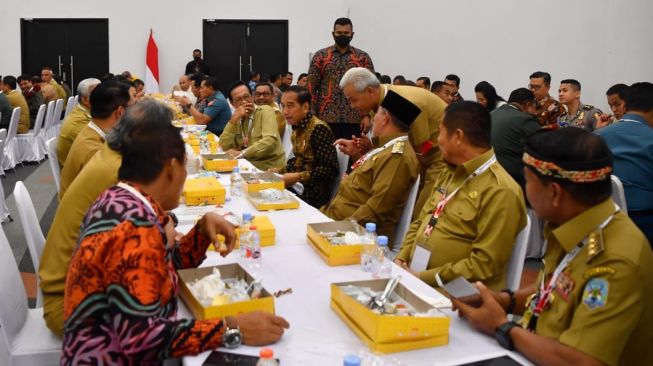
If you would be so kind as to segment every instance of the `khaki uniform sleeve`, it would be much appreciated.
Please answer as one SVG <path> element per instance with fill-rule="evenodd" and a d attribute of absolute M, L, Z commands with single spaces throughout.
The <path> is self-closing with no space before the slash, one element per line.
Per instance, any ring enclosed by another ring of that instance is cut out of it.
<path fill-rule="evenodd" d="M 243 151 L 243 157 L 247 159 L 259 160 L 263 160 L 273 155 L 276 147 L 280 144 L 280 140 L 278 132 L 278 128 L 275 115 L 273 109 L 261 109 L 261 120 L 260 124 L 261 132 L 261 138 Z"/>
<path fill-rule="evenodd" d="M 238 124 L 234 123 L 228 122 L 225 127 L 222 134 L 218 137 L 220 138 L 219 143 L 223 150 L 234 149 L 238 147 L 235 138 L 238 131 Z"/>
<path fill-rule="evenodd" d="M 615 274 L 589 279 L 584 285 L 595 279 L 608 282 L 608 289 L 605 304 L 592 310 L 584 302 L 584 288 L 579 289 L 580 296 L 577 300 L 570 327 L 561 334 L 559 338 L 560 342 L 589 355 L 609 365 L 617 365 L 631 333 L 638 326 L 644 307 L 645 300 L 644 287 L 640 285 L 644 280 L 635 274 L 632 265 L 620 261 L 607 265 L 615 270 Z"/>
<path fill-rule="evenodd" d="M 476 281 L 482 281 L 496 277 L 500 272 L 504 271 L 511 256 L 516 237 L 525 225 L 526 219 L 525 210 L 519 196 L 512 191 L 504 188 L 491 193 L 482 204 L 476 216 L 477 222 L 477 236 L 472 244 L 471 255 L 467 258 L 418 273 L 421 280 L 436 287 L 435 274 L 439 273 L 443 281 L 447 282 L 461 276 L 471 282 Z M 466 209 L 474 209 L 472 206 Z"/>

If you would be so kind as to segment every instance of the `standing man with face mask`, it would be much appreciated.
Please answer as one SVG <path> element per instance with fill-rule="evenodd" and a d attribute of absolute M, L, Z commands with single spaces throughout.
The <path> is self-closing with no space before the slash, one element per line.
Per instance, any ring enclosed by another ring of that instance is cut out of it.
<path fill-rule="evenodd" d="M 184 74 L 189 75 L 198 74 L 211 75 L 210 68 L 209 64 L 205 62 L 202 58 L 202 51 L 196 48 L 193 52 L 193 60 L 187 63 Z"/>
<path fill-rule="evenodd" d="M 336 44 L 320 50 L 315 53 L 311 62 L 308 75 L 308 88 L 312 97 L 312 111 L 315 116 L 328 123 L 332 130 L 336 139 L 341 138 L 350 138 L 361 133 L 361 122 L 364 127 L 369 125 L 369 117 L 360 115 L 357 110 L 351 107 L 339 85 L 340 80 L 346 71 L 354 67 L 364 67 L 373 72 L 374 70 L 372 59 L 367 53 L 350 45 L 354 34 L 351 20 L 347 18 L 339 18 L 335 21 L 332 34 Z"/>

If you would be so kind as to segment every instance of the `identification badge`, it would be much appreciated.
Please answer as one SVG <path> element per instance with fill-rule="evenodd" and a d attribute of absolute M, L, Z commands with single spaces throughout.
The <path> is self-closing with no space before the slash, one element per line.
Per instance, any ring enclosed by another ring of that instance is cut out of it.
<path fill-rule="evenodd" d="M 419 272 L 426 270 L 430 259 L 431 253 L 429 250 L 418 244 L 417 244 L 414 251 L 410 265 L 410 269 Z"/>
<path fill-rule="evenodd" d="M 561 296 L 564 301 L 569 302 L 569 297 L 573 290 L 575 286 L 575 282 L 571 276 L 567 272 L 563 272 L 557 279 L 555 288 L 557 293 Z"/>

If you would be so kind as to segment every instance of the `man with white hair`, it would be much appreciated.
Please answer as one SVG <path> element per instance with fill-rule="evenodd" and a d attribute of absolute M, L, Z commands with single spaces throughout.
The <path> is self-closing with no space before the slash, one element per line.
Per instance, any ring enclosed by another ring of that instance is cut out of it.
<path fill-rule="evenodd" d="M 57 151 L 59 164 L 62 168 L 65 162 L 71 147 L 75 139 L 81 130 L 91 121 L 90 108 L 90 94 L 99 83 L 100 85 L 100 80 L 93 78 L 89 78 L 81 81 L 78 85 L 77 91 L 78 95 L 78 103 L 63 122 L 57 142 Z"/>
<path fill-rule="evenodd" d="M 420 193 L 413 212 L 413 220 L 419 212 L 431 193 L 436 179 L 440 172 L 446 165 L 443 161 L 437 142 L 439 127 L 444 115 L 444 111 L 447 106 L 439 97 L 425 89 L 408 86 L 381 84 L 375 75 L 368 69 L 359 67 L 348 70 L 341 80 L 340 86 L 352 107 L 356 109 L 364 116 L 377 110 L 390 90 L 395 92 L 415 105 L 420 109 L 420 113 L 411 125 L 408 133 L 409 141 L 416 153 L 421 166 L 420 173 Z M 341 151 L 355 159 L 369 150 L 371 146 L 369 140 L 357 138 L 353 140 L 338 139 L 336 143 Z"/>

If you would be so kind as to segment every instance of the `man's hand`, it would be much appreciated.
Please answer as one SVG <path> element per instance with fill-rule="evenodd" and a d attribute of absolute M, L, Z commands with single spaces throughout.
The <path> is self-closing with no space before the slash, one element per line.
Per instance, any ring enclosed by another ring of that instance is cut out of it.
<path fill-rule="evenodd" d="M 370 117 L 368 116 L 370 115 L 367 115 L 363 117 L 360 122 L 361 134 L 367 134 L 370 130 L 372 126 L 372 122 Z"/>
<path fill-rule="evenodd" d="M 595 115 L 596 123 L 596 129 L 599 129 L 607 126 L 611 124 L 613 119 L 613 116 L 609 114 L 600 114 L 600 116 L 597 112 Z"/>
<path fill-rule="evenodd" d="M 361 137 L 352 136 L 352 139 L 357 148 L 361 151 L 362 154 L 364 154 L 371 150 L 372 146 L 372 144 L 368 137 L 362 134 Z"/>
<path fill-rule="evenodd" d="M 175 96 L 174 99 L 178 101 L 182 107 L 188 108 L 193 105 L 192 104 L 192 103 L 188 97 L 184 96 L 183 97 Z"/>
<path fill-rule="evenodd" d="M 482 302 L 479 307 L 475 307 L 455 298 L 451 298 L 452 303 L 458 310 L 460 315 L 468 320 L 473 327 L 482 332 L 492 336 L 498 327 L 507 321 L 507 316 L 504 310 L 495 297 L 492 291 L 486 288 L 480 281 L 474 285 L 479 289 Z"/>
<path fill-rule="evenodd" d="M 234 159 L 238 157 L 241 153 L 242 152 L 236 149 L 230 149 L 225 152 L 228 156 L 229 156 Z"/>
<path fill-rule="evenodd" d="M 406 262 L 400 259 L 396 258 L 393 262 L 402 268 L 406 271 L 412 274 L 413 276 L 418 277 L 419 277 L 419 273 L 418 272 L 411 269 Z"/>
<path fill-rule="evenodd" d="M 360 150 L 355 144 L 353 140 L 341 139 L 337 139 L 334 144 L 341 152 L 349 156 L 353 159 L 356 159 L 362 155 Z"/>
<path fill-rule="evenodd" d="M 289 324 L 284 318 L 260 311 L 244 313 L 234 317 L 227 318 L 227 324 L 230 328 L 238 326 L 243 337 L 243 344 L 254 346 L 262 346 L 276 342 L 282 337 L 284 330 L 289 328 Z"/>
<path fill-rule="evenodd" d="M 234 248 L 236 236 L 235 227 L 221 216 L 213 212 L 205 213 L 197 224 L 204 235 L 209 238 L 214 247 L 219 251 L 221 256 L 226 257 Z M 217 236 L 219 233 L 225 237 L 225 243 L 221 247 Z"/>
<path fill-rule="evenodd" d="M 284 173 L 282 177 L 285 187 L 290 187 L 296 183 L 299 182 L 300 178 L 300 173 Z"/>
<path fill-rule="evenodd" d="M 255 107 L 253 103 L 244 103 L 235 109 L 232 115 L 230 122 L 235 123 L 239 121 L 248 116 L 254 111 Z"/>
<path fill-rule="evenodd" d="M 278 174 L 281 170 L 282 169 L 276 168 L 269 168 L 267 171 L 267 172 L 276 173 Z"/>

